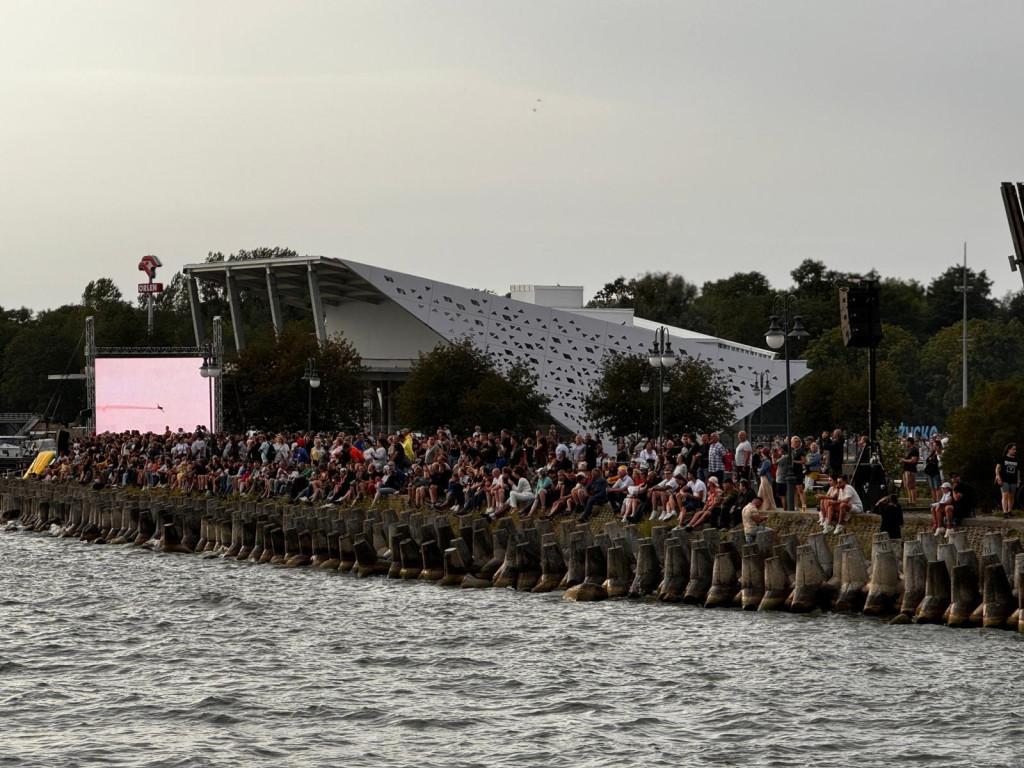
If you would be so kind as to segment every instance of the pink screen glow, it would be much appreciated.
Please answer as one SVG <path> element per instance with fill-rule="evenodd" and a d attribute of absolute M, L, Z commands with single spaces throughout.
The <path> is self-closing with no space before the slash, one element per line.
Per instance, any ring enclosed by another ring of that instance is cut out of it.
<path fill-rule="evenodd" d="M 162 432 L 169 426 L 173 432 L 180 428 L 190 432 L 198 425 L 207 425 L 210 420 L 210 405 L 209 380 L 200 375 L 201 358 L 96 358 L 95 363 L 96 433 L 132 430 Z"/>

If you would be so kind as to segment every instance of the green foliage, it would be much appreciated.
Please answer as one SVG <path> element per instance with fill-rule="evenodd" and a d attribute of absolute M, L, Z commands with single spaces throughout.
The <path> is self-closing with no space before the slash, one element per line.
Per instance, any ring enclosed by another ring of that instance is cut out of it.
<path fill-rule="evenodd" d="M 862 433 L 867 431 L 867 410 L 869 385 L 868 350 L 843 346 L 841 328 L 834 328 L 824 332 L 809 344 L 805 357 L 812 371 L 795 385 L 794 409 L 793 416 L 795 430 L 800 433 L 815 433 L 824 428 L 839 428 Z M 877 351 L 876 385 L 877 405 L 876 423 L 888 420 L 896 423 L 907 418 L 912 402 L 912 394 L 917 374 L 916 342 L 906 331 L 883 325 L 883 340 Z"/>
<path fill-rule="evenodd" d="M 599 429 L 616 437 L 637 433 L 651 434 L 658 400 L 659 378 L 643 354 L 625 355 L 608 354 L 601 360 L 599 372 L 584 400 L 584 407 L 588 420 Z M 670 386 L 670 392 L 664 395 L 664 426 L 668 433 L 677 433 L 723 429 L 731 423 L 733 416 L 729 388 L 723 376 L 708 362 L 687 358 L 665 373 L 665 380 Z M 645 380 L 652 385 L 646 394 L 641 393 L 641 385 Z"/>
<path fill-rule="evenodd" d="M 904 454 L 903 444 L 897 427 L 889 422 L 884 422 L 876 431 L 876 438 L 879 444 L 880 457 L 886 474 L 891 480 L 901 476 L 901 460 Z"/>
<path fill-rule="evenodd" d="M 1007 443 L 1020 440 L 1020 428 L 1024 421 L 1024 377 L 1011 380 L 986 384 L 971 398 L 966 408 L 960 409 L 949 418 L 948 428 L 950 435 L 949 443 L 943 453 L 943 465 L 946 472 L 957 471 L 978 491 L 983 510 L 991 509 L 995 502 L 994 467 Z"/>
<path fill-rule="evenodd" d="M 700 296 L 694 301 L 692 313 L 696 323 L 693 329 L 722 337 L 742 344 L 763 347 L 774 293 L 766 277 L 758 272 L 735 273 L 729 278 L 707 282 L 703 285 Z"/>
<path fill-rule="evenodd" d="M 363 423 L 367 387 L 359 355 L 351 344 L 338 334 L 321 346 L 303 324 L 287 324 L 278 340 L 271 338 L 247 346 L 235 361 L 226 366 L 224 377 L 224 416 L 228 429 L 237 431 L 252 428 L 271 430 L 306 428 L 310 401 L 312 405 L 312 425 L 314 430 L 334 431 L 356 427 Z M 303 378 L 308 358 L 314 359 L 322 383 L 313 391 Z"/>
<path fill-rule="evenodd" d="M 698 293 L 697 287 L 685 280 L 682 276 L 669 273 L 648 273 L 628 281 L 621 277 L 603 287 L 586 306 L 590 307 L 611 308 L 633 308 L 636 315 L 653 321 L 679 327 L 690 327 L 693 305 Z"/>
<path fill-rule="evenodd" d="M 964 271 L 962 266 L 951 266 L 929 283 L 926 301 L 927 305 L 926 332 L 930 335 L 963 319 L 963 294 L 955 290 L 964 283 Z M 971 289 L 968 295 L 967 305 L 968 319 L 987 319 L 996 316 L 998 306 L 991 296 L 991 281 L 984 270 L 977 272 L 967 268 L 967 284 Z"/>
<path fill-rule="evenodd" d="M 458 433 L 466 434 L 478 425 L 489 432 L 505 428 L 531 433 L 538 424 L 547 421 L 545 409 L 550 399 L 536 390 L 538 378 L 523 362 L 517 362 L 504 372 L 498 370 L 492 359 L 469 339 L 465 338 L 451 343 L 440 343 L 430 352 L 421 354 L 398 393 L 397 414 L 399 421 L 413 428 L 429 431 L 446 424 Z"/>

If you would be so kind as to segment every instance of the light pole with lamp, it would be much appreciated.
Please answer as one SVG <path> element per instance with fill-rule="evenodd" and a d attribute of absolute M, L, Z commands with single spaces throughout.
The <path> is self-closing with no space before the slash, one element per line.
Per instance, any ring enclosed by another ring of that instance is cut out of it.
<path fill-rule="evenodd" d="M 670 383 L 665 380 L 665 372 L 678 362 L 678 357 L 672 350 L 670 338 L 668 330 L 664 325 L 657 329 L 648 358 L 648 363 L 659 371 L 658 428 L 658 436 L 657 447 L 660 451 L 664 441 L 664 395 L 670 391 Z"/>
<path fill-rule="evenodd" d="M 770 326 L 765 335 L 766 344 L 773 350 L 783 349 L 785 364 L 785 414 L 786 422 L 785 451 L 791 452 L 791 406 L 789 338 L 800 339 L 809 337 L 809 333 L 805 330 L 799 311 L 798 298 L 793 294 L 776 294 L 773 299 Z M 786 510 L 792 510 L 795 492 L 794 488 L 795 480 L 791 460 L 785 476 L 786 490 Z M 790 324 L 790 310 L 791 306 L 793 310 L 792 321 L 792 330 L 785 332 Z M 779 324 L 779 313 L 776 309 L 781 302 L 782 327 Z"/>
<path fill-rule="evenodd" d="M 320 377 L 316 367 L 316 362 L 314 358 L 307 358 L 307 366 L 301 380 L 308 382 L 309 387 L 307 421 L 307 433 L 312 431 L 312 391 L 320 386 Z"/>
<path fill-rule="evenodd" d="M 763 413 L 764 397 L 771 393 L 770 378 L 770 370 L 766 369 L 755 376 L 755 380 L 751 386 L 755 394 L 760 395 L 759 422 L 758 428 L 763 436 L 764 418 Z"/>
<path fill-rule="evenodd" d="M 213 405 L 213 388 L 214 380 L 221 375 L 222 371 L 220 363 L 213 351 L 212 347 L 208 345 L 204 350 L 203 361 L 200 367 L 200 372 L 201 376 L 208 379 L 209 397 L 209 429 L 212 437 L 216 430 L 214 424 Z"/>

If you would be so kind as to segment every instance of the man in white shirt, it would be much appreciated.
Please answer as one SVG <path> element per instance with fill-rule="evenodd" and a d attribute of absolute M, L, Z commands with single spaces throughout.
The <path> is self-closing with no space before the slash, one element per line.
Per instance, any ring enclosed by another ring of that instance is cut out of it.
<path fill-rule="evenodd" d="M 737 436 L 738 443 L 734 452 L 734 466 L 737 479 L 750 479 L 750 460 L 752 452 L 752 446 L 748 439 L 747 433 L 741 430 Z"/>
<path fill-rule="evenodd" d="M 848 477 L 844 475 L 837 479 L 836 486 L 838 491 L 836 501 L 831 507 L 830 518 L 834 516 L 836 519 L 835 534 L 843 533 L 845 523 L 849 522 L 852 515 L 863 513 L 863 504 L 855 488 L 848 483 Z M 832 533 L 831 519 L 827 519 L 824 534 Z"/>

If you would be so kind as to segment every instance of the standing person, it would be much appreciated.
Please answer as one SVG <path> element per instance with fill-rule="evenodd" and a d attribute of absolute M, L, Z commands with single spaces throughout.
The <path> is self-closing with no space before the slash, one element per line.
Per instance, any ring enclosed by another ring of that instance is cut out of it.
<path fill-rule="evenodd" d="M 927 478 L 933 502 L 937 502 L 941 497 L 941 490 L 942 478 L 940 466 L 941 445 L 941 441 L 937 436 L 933 436 L 930 441 L 928 454 L 925 460 L 924 472 Z"/>
<path fill-rule="evenodd" d="M 734 455 L 734 468 L 737 481 L 745 479 L 749 480 L 751 467 L 752 453 L 752 447 L 746 432 L 742 430 L 737 435 L 738 443 L 735 448 Z"/>
<path fill-rule="evenodd" d="M 720 441 L 718 433 L 713 432 L 709 436 L 708 452 L 707 456 L 708 460 L 707 480 L 711 477 L 715 477 L 720 483 L 724 476 L 724 461 L 726 450 L 724 446 Z"/>
<path fill-rule="evenodd" d="M 762 448 L 759 456 L 760 462 L 758 473 L 759 482 L 757 495 L 763 500 L 765 510 L 772 510 L 776 509 L 775 499 L 773 485 L 773 462 L 767 448 Z"/>
<path fill-rule="evenodd" d="M 905 454 L 901 461 L 903 472 L 903 484 L 907 491 L 908 504 L 915 505 L 917 500 L 916 488 L 917 468 L 920 456 L 916 443 L 913 437 L 908 435 L 904 440 L 905 448 Z"/>
<path fill-rule="evenodd" d="M 995 479 L 996 485 L 1000 486 L 1001 492 L 1002 513 L 1004 518 L 1009 518 L 1014 506 L 1014 501 L 1020 477 L 1020 469 L 1018 460 L 1016 456 L 1017 450 L 1016 444 L 1012 442 L 1007 444 L 1002 456 L 995 466 Z"/>
<path fill-rule="evenodd" d="M 842 476 L 845 445 L 845 441 L 843 433 L 841 429 L 835 429 L 832 433 L 830 437 L 827 431 L 822 433 L 821 444 L 821 450 L 828 453 L 828 464 L 830 477 L 835 478 Z"/>
<path fill-rule="evenodd" d="M 792 436 L 790 443 L 790 452 L 795 495 L 795 502 L 799 507 L 801 512 L 807 512 L 806 507 L 804 491 L 804 481 L 805 463 L 807 450 L 804 446 L 801 438 L 797 436 Z"/>

